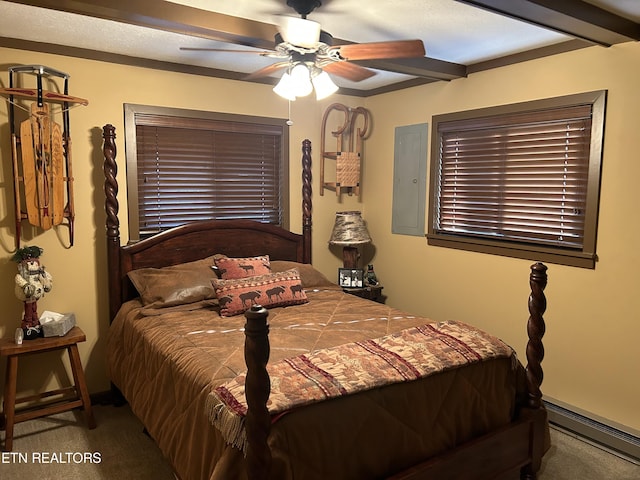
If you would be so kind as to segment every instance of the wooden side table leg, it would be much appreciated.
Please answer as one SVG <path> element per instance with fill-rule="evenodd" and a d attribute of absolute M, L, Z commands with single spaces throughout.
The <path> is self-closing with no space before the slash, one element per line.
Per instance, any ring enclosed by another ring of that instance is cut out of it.
<path fill-rule="evenodd" d="M 4 450 L 9 452 L 12 451 L 14 425 L 15 419 L 15 411 L 16 391 L 18 364 L 18 357 L 11 355 L 7 357 L 7 363 L 3 407 L 3 414 L 5 426 L 5 443 Z"/>
<path fill-rule="evenodd" d="M 88 428 L 92 429 L 96 427 L 96 423 L 93 414 L 91 403 L 79 354 L 77 344 L 73 344 L 68 347 L 68 350 L 75 386 L 82 401 Z"/>

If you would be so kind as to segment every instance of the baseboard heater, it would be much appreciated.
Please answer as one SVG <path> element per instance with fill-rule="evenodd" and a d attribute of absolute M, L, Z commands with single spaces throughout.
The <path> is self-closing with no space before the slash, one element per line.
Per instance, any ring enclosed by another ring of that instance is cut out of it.
<path fill-rule="evenodd" d="M 634 431 L 620 425 L 615 425 L 611 422 L 601 419 L 595 419 L 593 415 L 581 412 L 577 408 L 563 404 L 557 400 L 546 398 L 544 402 L 548 412 L 549 423 L 567 431 L 572 432 L 589 442 L 640 466 L 640 432 Z"/>

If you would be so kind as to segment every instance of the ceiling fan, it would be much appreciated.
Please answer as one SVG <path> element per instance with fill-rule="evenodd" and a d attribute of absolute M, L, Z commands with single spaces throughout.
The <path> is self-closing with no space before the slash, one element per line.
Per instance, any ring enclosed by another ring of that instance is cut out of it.
<path fill-rule="evenodd" d="M 424 57 L 425 49 L 422 40 L 408 40 L 345 44 L 333 46 L 333 36 L 322 29 L 319 23 L 307 19 L 307 15 L 322 5 L 320 0 L 287 0 L 287 5 L 294 9 L 301 17 L 285 17 L 275 37 L 275 47 L 273 51 L 250 52 L 243 50 L 234 50 L 181 47 L 181 50 L 199 50 L 257 54 L 282 60 L 250 73 L 245 79 L 252 79 L 271 75 L 281 70 L 286 69 L 281 80 L 274 89 L 276 93 L 290 100 L 307 95 L 315 88 L 317 98 L 321 99 L 335 92 L 338 88 L 329 77 L 329 73 L 357 82 L 364 80 L 375 75 L 375 71 L 350 62 L 356 60 Z"/>

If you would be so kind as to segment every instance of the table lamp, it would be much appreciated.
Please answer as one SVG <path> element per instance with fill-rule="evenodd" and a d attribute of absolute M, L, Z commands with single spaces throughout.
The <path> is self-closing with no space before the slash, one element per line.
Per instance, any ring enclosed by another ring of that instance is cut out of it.
<path fill-rule="evenodd" d="M 359 211 L 348 211 L 344 212 L 336 212 L 336 218 L 332 233 L 329 242 L 330 245 L 343 245 L 343 260 L 344 268 L 354 269 L 357 268 L 359 255 L 358 254 L 358 245 L 370 243 L 371 239 L 365 223 Z"/>

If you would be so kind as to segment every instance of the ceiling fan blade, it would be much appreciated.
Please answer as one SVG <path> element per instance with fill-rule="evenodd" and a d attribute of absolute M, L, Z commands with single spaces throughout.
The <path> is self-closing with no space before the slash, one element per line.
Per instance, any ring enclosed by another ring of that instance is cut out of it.
<path fill-rule="evenodd" d="M 357 82 L 365 80 L 375 75 L 375 72 L 362 66 L 342 61 L 330 63 L 322 67 L 323 70 L 327 72 L 347 79 L 351 81 Z"/>
<path fill-rule="evenodd" d="M 243 78 L 246 80 L 254 79 L 256 78 L 265 77 L 275 73 L 284 68 L 288 67 L 291 63 L 287 61 L 285 62 L 278 62 L 262 68 L 251 73 Z"/>
<path fill-rule="evenodd" d="M 390 41 L 342 45 L 328 48 L 331 50 L 336 50 L 341 58 L 349 61 L 354 60 L 386 59 L 389 58 L 406 58 L 421 57 L 425 56 L 425 49 L 422 40 L 403 40 L 399 41 Z"/>

